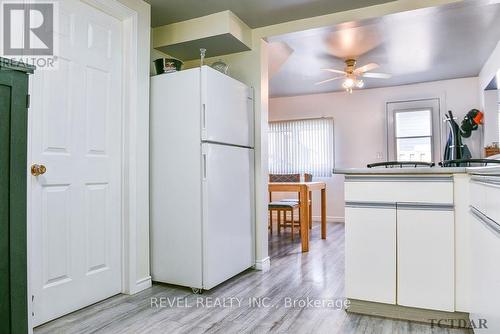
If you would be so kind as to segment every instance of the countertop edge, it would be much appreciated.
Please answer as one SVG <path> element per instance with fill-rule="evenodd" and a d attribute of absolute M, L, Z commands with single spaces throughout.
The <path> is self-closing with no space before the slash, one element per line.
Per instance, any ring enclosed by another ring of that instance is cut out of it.
<path fill-rule="evenodd" d="M 495 176 L 500 176 L 500 167 L 498 166 L 488 166 L 486 167 L 470 167 L 466 169 L 468 174 L 478 175 Z"/>
<path fill-rule="evenodd" d="M 435 167 L 431 168 L 425 167 L 427 168 L 334 168 L 333 174 L 356 175 L 418 175 L 441 174 L 467 174 L 467 168 L 463 167 L 444 168 L 440 167 Z"/>

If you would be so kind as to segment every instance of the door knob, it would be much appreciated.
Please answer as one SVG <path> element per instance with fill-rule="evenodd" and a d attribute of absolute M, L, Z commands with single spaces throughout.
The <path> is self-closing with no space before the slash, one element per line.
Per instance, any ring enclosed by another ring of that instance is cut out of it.
<path fill-rule="evenodd" d="M 33 176 L 37 176 L 42 175 L 46 172 L 46 168 L 44 165 L 38 164 L 33 164 L 31 167 L 31 173 Z"/>

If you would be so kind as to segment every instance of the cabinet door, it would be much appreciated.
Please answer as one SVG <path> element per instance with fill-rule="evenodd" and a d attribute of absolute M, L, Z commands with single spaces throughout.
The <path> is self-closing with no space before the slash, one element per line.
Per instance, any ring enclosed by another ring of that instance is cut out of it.
<path fill-rule="evenodd" d="M 500 225 L 487 217 L 482 213 L 476 210 L 472 209 L 471 214 L 471 250 L 472 255 L 471 278 L 471 319 L 478 323 L 479 319 L 485 319 L 487 322 L 488 329 L 476 331 L 483 333 L 500 333 L 500 244 Z"/>
<path fill-rule="evenodd" d="M 413 207 L 401 208 L 398 203 L 397 217 L 398 245 L 397 261 L 398 271 L 398 292 L 397 301 L 399 305 L 421 308 L 448 311 L 454 311 L 454 215 L 452 208 L 448 210 L 441 208 L 424 208 Z"/>
<path fill-rule="evenodd" d="M 347 205 L 345 214 L 346 236 L 345 246 L 346 252 L 346 271 L 345 276 L 347 298 L 392 304 L 396 304 L 396 211 L 395 206 L 388 205 L 384 207 L 382 205 L 370 207 L 362 206 L 351 206 Z"/>

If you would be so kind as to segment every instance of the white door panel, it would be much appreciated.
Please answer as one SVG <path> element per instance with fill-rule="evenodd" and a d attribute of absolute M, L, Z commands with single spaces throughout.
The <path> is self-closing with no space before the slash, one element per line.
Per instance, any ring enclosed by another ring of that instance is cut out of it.
<path fill-rule="evenodd" d="M 500 333 L 500 265 L 498 260 L 500 257 L 500 234 L 497 229 L 490 228 L 496 224 L 490 221 L 490 226 L 479 217 L 471 213 L 470 217 L 471 221 L 471 251 L 472 255 L 471 278 L 471 311 L 470 319 L 473 319 L 477 324 L 478 319 L 486 319 L 488 328 L 475 331 L 478 333 Z"/>
<path fill-rule="evenodd" d="M 203 144 L 202 151 L 202 158 L 204 169 L 202 173 L 203 185 L 203 269 L 203 288 L 209 289 L 248 268 L 253 265 L 254 244 L 253 240 L 253 208 L 254 196 L 253 173 L 253 150 L 244 148 L 212 144 Z"/>
<path fill-rule="evenodd" d="M 253 94 L 252 89 L 240 82 L 211 68 L 204 66 L 202 70 L 202 140 L 252 147 L 254 146 L 253 127 L 254 129 L 253 98 Z"/>
<path fill-rule="evenodd" d="M 346 251 L 346 270 L 345 274 L 346 294 L 348 298 L 392 304 L 396 304 L 396 206 L 384 208 L 380 207 L 346 207 L 345 213 L 346 229 L 346 239 L 345 243 Z"/>
<path fill-rule="evenodd" d="M 121 25 L 119 21 L 79 1 L 67 0 L 59 2 L 60 19 L 58 69 L 51 71 L 37 71 L 34 76 L 30 134 L 32 163 L 42 163 L 48 168 L 44 175 L 32 178 L 31 210 L 32 224 L 32 236 L 31 285 L 34 298 L 34 325 L 40 324 L 113 295 L 121 292 L 121 70 Z"/>
<path fill-rule="evenodd" d="M 397 256 L 398 280 L 398 294 L 397 299 L 399 305 L 454 312 L 455 308 L 455 266 L 454 249 L 455 245 L 454 238 L 454 211 L 411 209 L 397 209 L 398 250 Z"/>

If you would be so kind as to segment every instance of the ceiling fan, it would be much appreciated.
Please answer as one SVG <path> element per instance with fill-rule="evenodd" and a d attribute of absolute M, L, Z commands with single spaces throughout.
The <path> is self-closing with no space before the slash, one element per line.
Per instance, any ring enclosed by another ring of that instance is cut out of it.
<path fill-rule="evenodd" d="M 318 85 L 326 83 L 335 80 L 344 79 L 342 86 L 347 92 L 352 93 L 353 88 L 364 88 L 364 81 L 358 77 L 382 79 L 386 79 L 391 78 L 392 74 L 381 73 L 369 72 L 379 67 L 379 65 L 375 63 L 370 63 L 361 67 L 356 68 L 356 59 L 345 59 L 346 66 L 344 70 L 330 69 L 324 69 L 322 70 L 334 73 L 343 74 L 340 76 L 332 78 L 322 81 L 315 83 Z"/>

